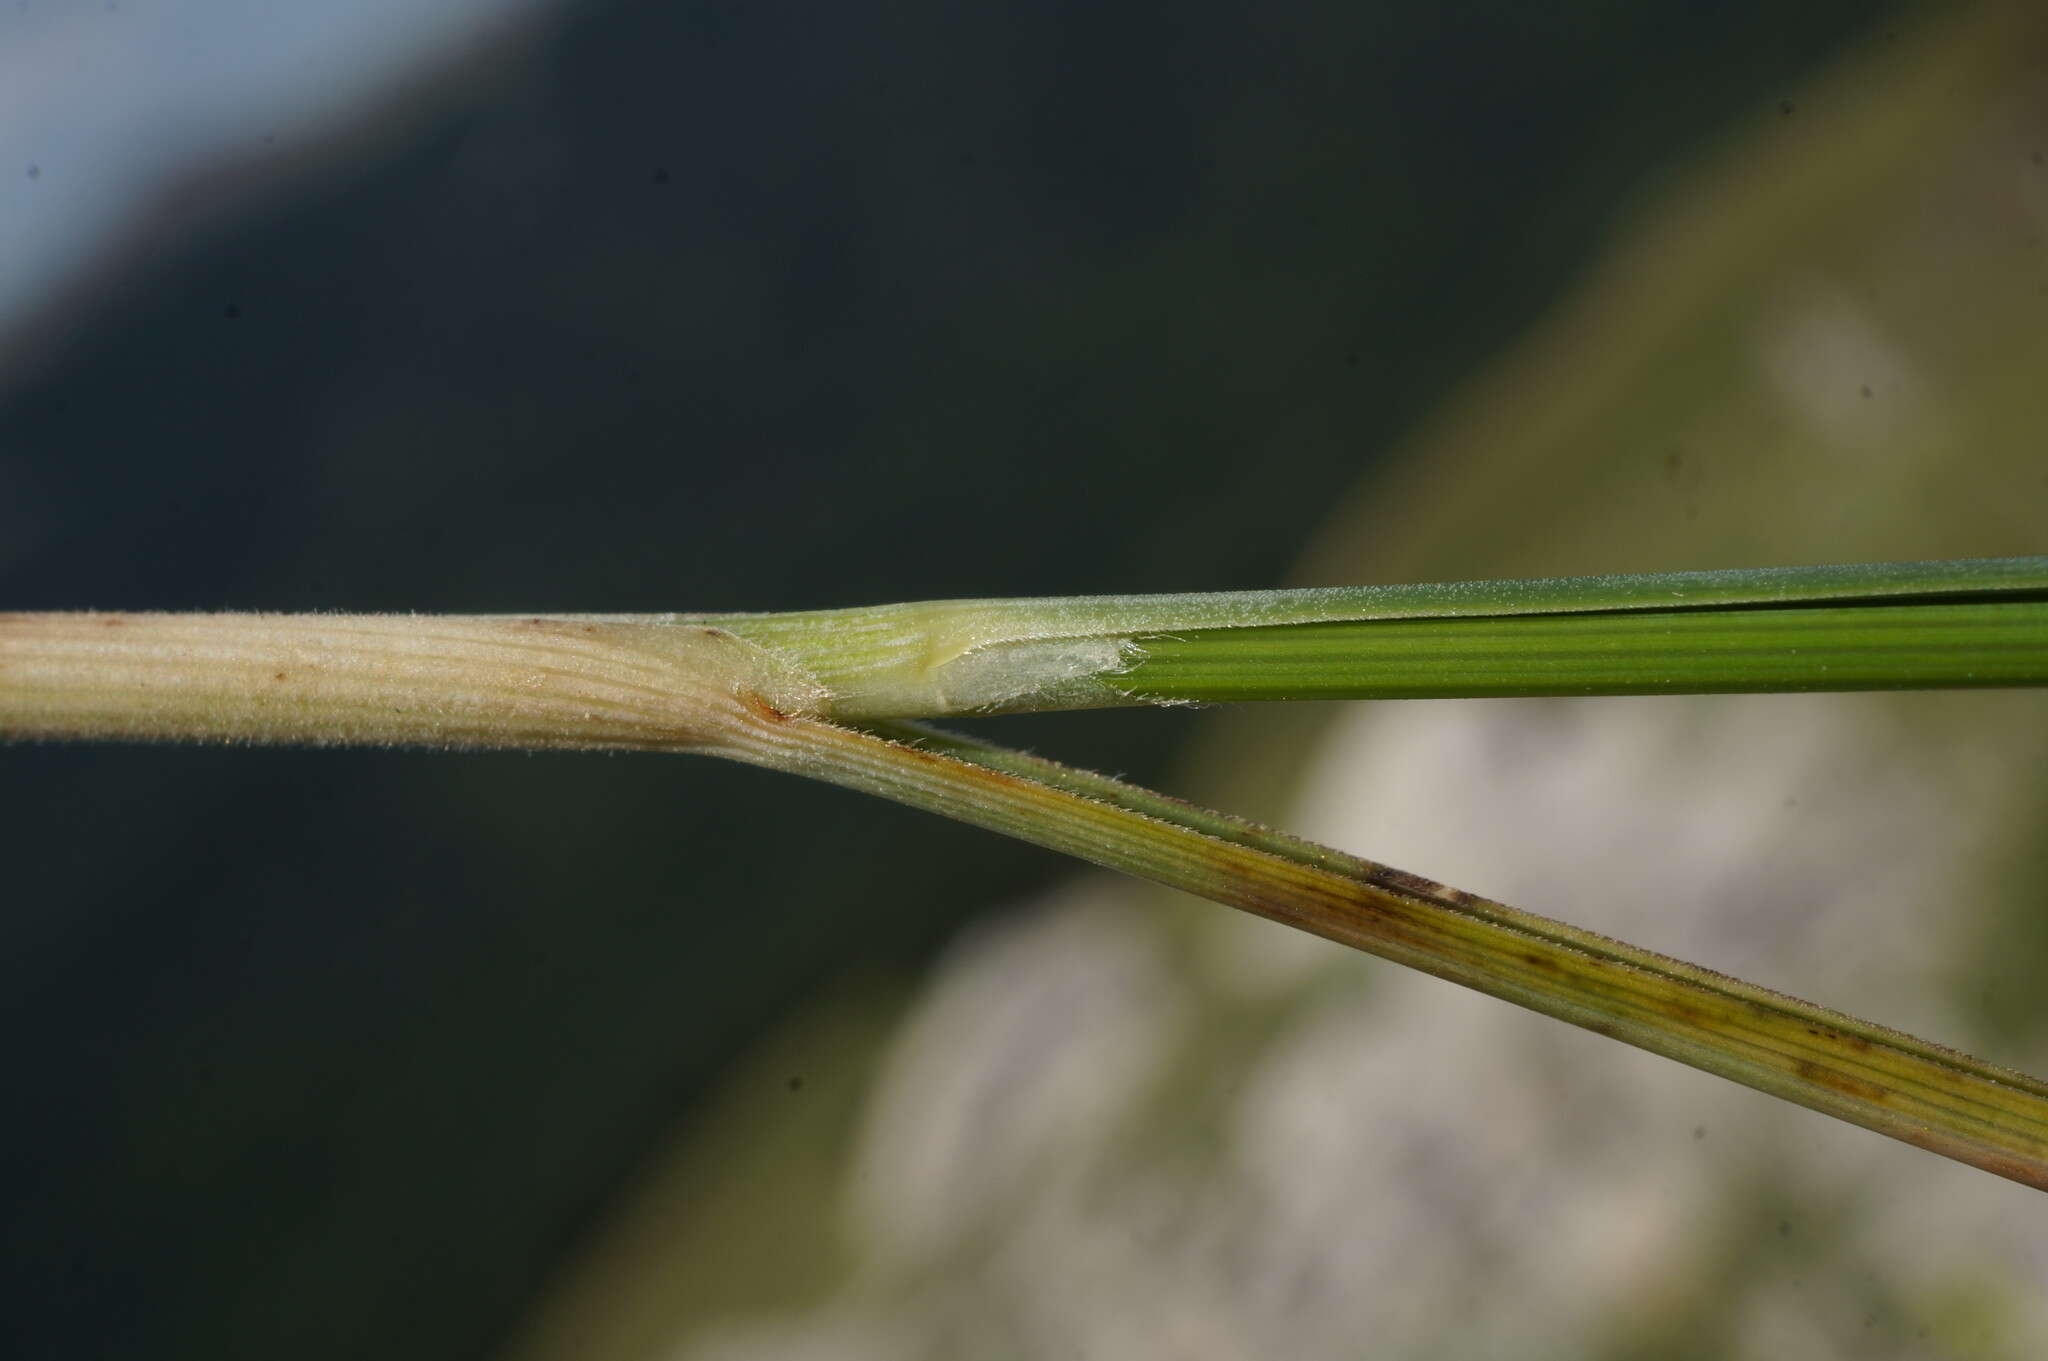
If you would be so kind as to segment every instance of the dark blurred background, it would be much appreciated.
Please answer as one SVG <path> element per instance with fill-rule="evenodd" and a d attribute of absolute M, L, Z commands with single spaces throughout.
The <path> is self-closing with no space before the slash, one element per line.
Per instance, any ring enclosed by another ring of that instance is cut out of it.
<path fill-rule="evenodd" d="M 174 166 L 77 266 L 7 317 L 0 358 L 0 604 L 9 609 L 694 610 L 819 606 L 934 596 L 1254 587 L 1276 583 L 1335 497 L 1446 388 L 1536 313 L 1627 207 L 1728 119 L 1780 110 L 1790 85 L 1871 20 L 1864 4 L 1566 3 L 823 5 L 634 1 L 492 15 L 315 128 Z M 1058 870 L 1048 856 L 899 810 L 713 762 L 586 756 L 11 747 L 0 758 L 10 886 L 0 918 L 0 981 L 12 1114 L 4 1123 L 5 1349 L 12 1356 L 482 1356 L 608 1192 L 739 1047 L 829 976 L 911 967 L 964 921 Z M 1007 720 L 1010 739 L 1150 780 L 1167 770 L 1182 714 Z M 0 213 L 35 214 L 63 179 L 100 173 L 57 142 L 6 175 Z M 45 79 L 92 89 L 84 65 Z M 94 21 L 143 23 L 139 4 Z"/>

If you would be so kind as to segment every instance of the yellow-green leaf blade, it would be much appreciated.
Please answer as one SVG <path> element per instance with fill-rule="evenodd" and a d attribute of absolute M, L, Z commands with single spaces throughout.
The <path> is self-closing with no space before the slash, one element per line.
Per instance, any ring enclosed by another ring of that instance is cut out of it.
<path fill-rule="evenodd" d="M 1484 992 L 2037 1188 L 2048 1189 L 2048 1084 L 1914 1037 L 1610 939 L 1109 779 L 948 734 L 909 728 L 865 732 L 808 720 L 792 720 L 763 730 L 751 758 L 951 816 L 1241 908 Z"/>

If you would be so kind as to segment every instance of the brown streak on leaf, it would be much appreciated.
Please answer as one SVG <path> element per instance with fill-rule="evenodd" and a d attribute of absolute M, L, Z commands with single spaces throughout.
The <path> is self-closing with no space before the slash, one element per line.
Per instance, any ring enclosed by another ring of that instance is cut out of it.
<path fill-rule="evenodd" d="M 1664 1004 L 1664 1013 L 1670 1019 L 1682 1025 L 1702 1030 L 1714 1028 L 1714 1018 L 1706 1011 L 1680 998 L 1670 998 Z"/>
<path fill-rule="evenodd" d="M 1290 890 L 1262 891 L 1247 885 L 1231 894 L 1231 902 L 1268 919 L 1298 927 L 1321 937 L 1376 953 L 1375 946 L 1400 946 L 1420 957 L 1434 956 L 1440 948 L 1435 936 L 1426 931 L 1419 931 L 1401 915 L 1375 899 L 1372 886 L 1358 885 L 1356 891 L 1340 893 Z"/>
<path fill-rule="evenodd" d="M 1375 866 L 1372 870 L 1358 877 L 1364 882 L 1389 891 L 1427 899 L 1456 901 L 1455 891 L 1438 882 L 1410 872 L 1386 866 Z"/>
<path fill-rule="evenodd" d="M 1880 1107 L 1889 1103 L 1892 1093 L 1886 1088 L 1874 1083 L 1859 1079 L 1810 1059 L 1800 1058 L 1795 1060 L 1794 1071 L 1800 1078 L 1813 1084 Z"/>

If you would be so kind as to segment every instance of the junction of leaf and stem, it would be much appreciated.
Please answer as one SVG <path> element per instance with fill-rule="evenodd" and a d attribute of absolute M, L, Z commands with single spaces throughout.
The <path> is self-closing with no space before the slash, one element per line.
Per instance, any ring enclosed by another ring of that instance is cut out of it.
<path fill-rule="evenodd" d="M 2048 685 L 2048 557 L 1174 596 L 952 601 L 787 614 L 503 616 L 71 613 L 0 614 L 0 737 L 684 751 L 718 755 L 874 793 L 1197 894 L 1436 975 L 2036 1187 L 2048 1189 L 2048 1084 L 1861 1020 L 1127 784 L 905 720 L 1066 708 L 1254 700 L 1996 687 Z"/>

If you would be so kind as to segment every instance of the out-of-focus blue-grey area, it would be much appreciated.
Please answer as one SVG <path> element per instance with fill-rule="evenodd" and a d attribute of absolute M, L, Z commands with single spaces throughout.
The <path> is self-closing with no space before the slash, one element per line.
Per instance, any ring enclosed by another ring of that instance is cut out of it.
<path fill-rule="evenodd" d="M 720 609 L 836 604 L 931 595 L 1243 587 L 1277 581 L 1360 472 L 1550 303 L 1622 218 L 1736 119 L 1803 125 L 1792 91 L 1870 17 L 1863 5 L 1256 5 L 611 3 L 547 10 L 405 6 L 413 34 L 305 36 L 337 18 L 250 12 L 248 47 L 223 46 L 185 12 L 124 2 L 85 11 L 22 4 L 0 21 L 6 326 L 0 375 L 0 595 L 8 608 Z M 709 761 L 13 747 L 0 763 L 9 877 L 0 958 L 14 1114 L 0 1129 L 9 1355 L 474 1357 L 490 1348 L 692 1102 L 790 1009 L 912 971 L 965 923 L 1046 883 L 1061 867 L 990 837 Z M 1122 714 L 1005 725 L 1017 741 L 1146 779 L 1163 776 L 1188 715 Z M 202 52 L 233 67 L 189 101 L 158 81 Z M 1595 537 L 1555 545 L 1547 571 L 1622 567 Z M 766 1286 L 718 1280 L 706 1316 L 742 1315 Z M 836 1075 L 813 1068 L 775 1099 L 825 1098 Z M 102 49 L 81 25 L 133 26 Z"/>
<path fill-rule="evenodd" d="M 17 0 L 0 10 L 0 253 L 0 327 L 18 323 L 153 215 L 180 201 L 179 182 L 209 167 L 273 158 L 326 133 L 498 37 L 538 6 L 531 0 L 435 0 L 431 3 L 308 1 L 281 6 L 257 0 L 104 0 Z M 230 187 L 216 185 L 215 197 L 232 200 Z"/>

